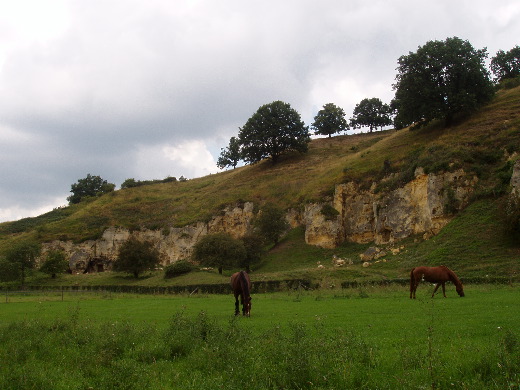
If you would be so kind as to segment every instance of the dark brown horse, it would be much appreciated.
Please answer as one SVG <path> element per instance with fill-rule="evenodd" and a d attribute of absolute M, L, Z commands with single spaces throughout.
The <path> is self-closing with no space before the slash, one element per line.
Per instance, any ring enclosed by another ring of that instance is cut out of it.
<path fill-rule="evenodd" d="M 235 298 L 235 315 L 239 315 L 239 295 L 242 306 L 242 312 L 244 316 L 250 316 L 251 306 L 251 299 L 252 299 L 250 295 L 251 285 L 250 279 L 248 275 L 245 271 L 235 272 L 231 277 L 230 282 Z"/>
<path fill-rule="evenodd" d="M 432 296 L 433 298 L 439 286 L 442 286 L 443 295 L 446 297 L 445 290 L 445 284 L 448 280 L 454 283 L 457 292 L 460 297 L 464 297 L 463 285 L 455 273 L 446 266 L 430 267 L 421 266 L 412 269 L 410 275 L 410 299 L 415 299 L 416 290 L 421 280 L 433 283 L 436 283 Z"/>

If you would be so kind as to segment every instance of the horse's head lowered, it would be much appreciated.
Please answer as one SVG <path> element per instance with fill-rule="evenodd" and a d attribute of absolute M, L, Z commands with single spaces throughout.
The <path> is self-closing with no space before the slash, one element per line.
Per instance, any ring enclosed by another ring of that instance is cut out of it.
<path fill-rule="evenodd" d="M 252 302 L 252 298 L 253 297 L 249 296 L 245 298 L 246 302 L 244 302 L 244 306 L 243 308 L 244 312 L 243 314 L 248 317 L 250 317 L 250 314 L 252 305 L 251 300 Z"/>
<path fill-rule="evenodd" d="M 456 291 L 460 297 L 464 297 L 465 295 L 463 290 L 463 286 L 462 283 L 461 283 L 456 286 Z"/>

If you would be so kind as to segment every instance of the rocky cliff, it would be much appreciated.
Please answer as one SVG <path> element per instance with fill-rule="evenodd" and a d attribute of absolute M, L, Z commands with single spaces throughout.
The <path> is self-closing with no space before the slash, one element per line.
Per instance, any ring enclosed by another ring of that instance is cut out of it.
<path fill-rule="evenodd" d="M 456 211 L 462 209 L 467 205 L 477 182 L 477 177 L 467 175 L 463 170 L 441 174 L 425 174 L 422 169 L 417 169 L 413 180 L 402 187 L 386 192 L 378 192 L 375 184 L 369 189 L 363 189 L 353 182 L 337 185 L 333 198 L 329 203 L 338 213 L 332 217 L 323 212 L 325 204 L 319 203 L 307 204 L 303 210 L 289 210 L 286 217 L 292 227 L 305 226 L 305 239 L 308 244 L 332 249 L 344 241 L 381 244 L 396 242 L 412 235 L 422 235 L 426 238 L 436 234 L 450 221 Z M 44 245 L 44 255 L 47 250 L 59 248 L 64 250 L 70 259 L 70 265 L 73 272 L 108 269 L 117 256 L 120 245 L 132 235 L 142 240 L 153 242 L 161 254 L 161 263 L 165 265 L 190 256 L 194 245 L 201 236 L 211 233 L 227 232 L 237 239 L 251 231 L 254 216 L 253 203 L 245 203 L 224 209 L 207 223 L 201 222 L 181 228 L 170 228 L 169 231 L 159 230 L 130 231 L 124 228 L 112 227 L 106 230 L 100 239 L 77 244 L 67 241 L 55 241 Z M 511 180 L 512 194 L 520 193 L 520 163 L 516 162 Z"/>
<path fill-rule="evenodd" d="M 306 240 L 309 244 L 332 248 L 346 240 L 361 243 L 373 242 L 380 244 L 397 241 L 412 235 L 423 234 L 428 236 L 437 234 L 451 219 L 454 212 L 466 206 L 477 181 L 476 177 L 466 175 L 463 171 L 436 175 L 424 173 L 422 169 L 417 169 L 414 180 L 402 187 L 387 193 L 377 192 L 375 183 L 369 190 L 362 190 L 353 182 L 337 185 L 332 206 L 340 213 L 334 221 L 326 221 L 322 214 L 320 205 L 311 205 L 306 208 Z"/>

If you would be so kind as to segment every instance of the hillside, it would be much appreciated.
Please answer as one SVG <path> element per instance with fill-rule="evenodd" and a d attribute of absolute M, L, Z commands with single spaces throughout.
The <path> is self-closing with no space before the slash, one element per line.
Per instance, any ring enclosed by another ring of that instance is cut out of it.
<path fill-rule="evenodd" d="M 481 226 L 483 232 L 491 225 L 496 233 L 496 220 L 499 207 L 498 199 L 507 189 L 512 169 L 510 158 L 520 153 L 520 88 L 512 89 L 499 92 L 493 102 L 468 118 L 460 118 L 458 124 L 446 129 L 434 123 L 425 128 L 412 131 L 408 129 L 340 136 L 313 140 L 306 155 L 285 155 L 276 166 L 269 161 L 183 182 L 162 183 L 115 191 L 107 195 L 61 209 L 57 209 L 38 217 L 0 224 L 0 252 L 8 247 L 13 240 L 31 237 L 46 242 L 57 239 L 78 242 L 98 238 L 108 226 L 121 226 L 132 230 L 180 227 L 199 221 L 207 221 L 226 206 L 252 201 L 256 207 L 268 202 L 275 202 L 283 208 L 297 208 L 307 203 L 330 200 L 337 184 L 354 181 L 368 187 L 376 181 L 378 191 L 387 191 L 401 186 L 409 181 L 416 167 L 420 166 L 428 173 L 453 170 L 460 168 L 479 177 L 479 183 L 474 195 L 475 205 L 470 206 L 445 228 L 447 232 L 476 205 L 493 205 L 493 209 L 487 209 L 487 220 L 482 212 L 472 217 L 474 226 Z M 443 231 L 438 237 L 420 245 L 415 244 L 415 255 L 427 262 L 434 262 L 441 249 L 433 244 L 446 235 L 455 235 Z M 283 246 L 269 252 L 264 268 L 266 271 L 281 272 L 282 264 L 277 257 Z M 516 265 L 519 260 L 518 251 L 501 240 L 493 239 L 485 247 L 501 245 L 496 249 L 514 258 Z M 353 255 L 363 249 L 346 243 L 334 253 Z M 459 246 L 464 246 L 464 241 L 475 238 L 458 234 Z M 300 242 L 295 231 L 288 239 L 295 243 Z M 290 245 L 286 244 L 285 257 L 292 258 Z M 399 276 L 401 272 L 394 268 L 388 276 Z M 335 251 L 323 251 L 324 261 Z M 311 266 L 311 261 L 304 261 L 306 255 L 301 253 L 302 263 Z M 305 253 L 322 250 L 307 246 Z M 287 272 L 299 268 L 287 263 Z M 403 257 L 404 266 L 410 261 Z M 317 256 L 311 256 L 313 265 Z M 269 265 L 269 259 L 278 266 Z"/>

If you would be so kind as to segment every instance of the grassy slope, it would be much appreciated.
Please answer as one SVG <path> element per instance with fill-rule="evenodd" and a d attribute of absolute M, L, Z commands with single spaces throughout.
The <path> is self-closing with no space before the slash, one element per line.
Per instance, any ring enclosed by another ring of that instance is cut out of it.
<path fill-rule="evenodd" d="M 503 152 L 520 152 L 520 88 L 500 92 L 492 103 L 458 125 L 448 129 L 433 125 L 417 131 L 400 130 L 312 140 L 307 155 L 288 155 L 274 167 L 269 161 L 183 182 L 164 183 L 117 191 L 100 198 L 31 218 L 0 224 L 0 251 L 8 247 L 13 240 L 32 237 L 45 241 L 56 239 L 71 239 L 77 241 L 98 237 L 106 227 L 114 225 L 132 228 L 144 227 L 157 229 L 184 225 L 209 218 L 225 206 L 251 200 L 257 204 L 274 201 L 284 207 L 297 207 L 306 202 L 329 199 L 336 184 L 350 180 L 369 183 L 380 178 L 385 161 L 389 162 L 390 170 L 398 174 L 418 163 L 430 171 L 461 167 L 480 176 L 479 193 L 487 195 L 503 191 L 508 175 Z M 500 264 L 499 275 L 509 275 L 518 271 L 519 252 L 511 244 L 503 240 L 497 217 L 498 204 L 486 198 L 469 207 L 436 237 L 427 242 L 408 240 L 404 243 L 406 251 L 368 269 L 356 266 L 340 270 L 327 270 L 333 254 L 357 260 L 365 246 L 346 243 L 336 250 L 325 250 L 304 244 L 302 229 L 296 229 L 270 253 L 257 271 L 260 277 L 271 278 L 299 277 L 309 275 L 327 280 L 359 278 L 392 278 L 405 276 L 410 266 L 421 263 L 436 264 L 440 262 L 478 276 L 494 272 L 493 265 Z M 137 282 L 147 284 L 220 282 L 222 277 L 206 273 L 186 276 L 178 280 L 165 282 L 159 275 Z M 118 277 L 112 278 L 108 275 L 83 279 L 80 283 L 109 284 L 132 284 L 132 279 Z M 316 273 L 317 260 L 327 266 L 321 275 Z M 71 281 L 62 280 L 65 284 L 79 282 L 77 277 Z"/>

